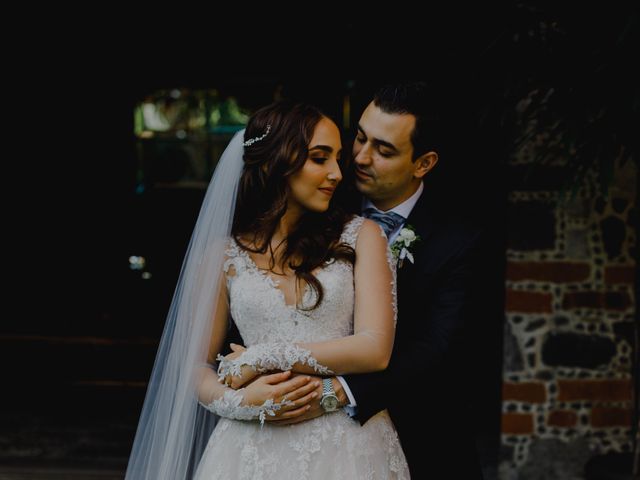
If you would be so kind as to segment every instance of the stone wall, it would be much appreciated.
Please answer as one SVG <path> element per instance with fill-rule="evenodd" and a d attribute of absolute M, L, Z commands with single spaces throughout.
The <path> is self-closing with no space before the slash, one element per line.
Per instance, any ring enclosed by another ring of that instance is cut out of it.
<path fill-rule="evenodd" d="M 553 167 L 547 167 L 526 181 L 512 182 L 518 189 L 511 192 L 509 203 L 504 349 L 502 443 L 499 477 L 503 479 L 584 479 L 585 465 L 592 457 L 610 452 L 629 452 L 631 447 L 632 393 L 631 365 L 633 360 L 635 248 L 637 207 L 636 202 L 637 172 L 633 162 L 616 165 L 613 182 L 607 195 L 601 194 L 593 176 L 587 177 L 575 197 L 569 198 L 560 194 Z M 527 161 L 514 161 L 514 178 L 522 179 Z"/>

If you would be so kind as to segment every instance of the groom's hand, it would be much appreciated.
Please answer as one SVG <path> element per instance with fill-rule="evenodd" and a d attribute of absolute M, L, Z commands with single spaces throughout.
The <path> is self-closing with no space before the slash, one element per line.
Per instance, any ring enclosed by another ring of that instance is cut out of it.
<path fill-rule="evenodd" d="M 311 399 L 308 404 L 308 409 L 304 407 L 284 413 L 279 416 L 268 418 L 267 419 L 271 425 L 289 425 L 303 422 L 323 415 L 325 412 L 320 404 L 320 400 L 322 396 L 322 377 L 307 375 L 311 377 L 310 383 L 315 381 L 319 384 L 316 388 L 316 397 Z M 348 404 L 348 399 L 344 391 L 340 382 L 337 378 L 332 377 L 333 386 L 339 401 L 339 406 L 342 407 Z M 292 378 L 303 375 L 300 374 L 294 374 Z"/>

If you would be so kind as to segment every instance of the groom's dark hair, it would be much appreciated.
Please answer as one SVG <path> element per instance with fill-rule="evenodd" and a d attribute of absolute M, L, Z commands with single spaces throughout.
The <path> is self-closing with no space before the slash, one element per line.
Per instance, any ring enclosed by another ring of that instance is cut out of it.
<path fill-rule="evenodd" d="M 413 161 L 426 152 L 439 150 L 441 122 L 436 105 L 435 97 L 425 82 L 412 82 L 408 83 L 390 84 L 382 87 L 375 93 L 373 103 L 385 113 L 394 114 L 412 114 L 416 120 L 415 126 L 411 136 L 411 141 L 414 149 Z"/>

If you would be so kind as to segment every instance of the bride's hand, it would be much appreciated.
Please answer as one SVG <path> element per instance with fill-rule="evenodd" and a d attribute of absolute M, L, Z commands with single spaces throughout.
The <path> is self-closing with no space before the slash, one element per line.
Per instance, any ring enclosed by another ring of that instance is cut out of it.
<path fill-rule="evenodd" d="M 258 376 L 258 374 L 250 365 L 245 365 L 241 367 L 241 375 L 237 376 L 227 375 L 224 380 L 224 384 L 234 389 L 238 389 L 250 382 Z M 235 360 L 247 349 L 243 346 L 232 343 L 230 345 L 232 352 L 224 357 L 227 360 Z"/>
<path fill-rule="evenodd" d="M 225 384 L 230 387 L 236 390 L 251 382 L 259 375 L 252 367 L 248 365 L 241 366 L 241 376 L 231 376 L 229 375 L 225 377 Z"/>
<path fill-rule="evenodd" d="M 287 371 L 278 373 L 261 375 L 243 390 L 243 404 L 258 406 L 270 399 L 277 403 L 281 403 L 286 400 L 291 401 L 292 404 L 284 406 L 276 412 L 276 416 L 284 412 L 300 408 L 307 408 L 310 401 L 317 396 L 316 388 L 320 385 L 316 380 L 311 381 L 311 377 L 307 376 L 297 376 L 290 379 L 291 371 Z"/>

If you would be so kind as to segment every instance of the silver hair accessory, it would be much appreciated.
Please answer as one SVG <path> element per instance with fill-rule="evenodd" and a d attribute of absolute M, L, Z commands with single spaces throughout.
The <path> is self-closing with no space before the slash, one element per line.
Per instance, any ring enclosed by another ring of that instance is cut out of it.
<path fill-rule="evenodd" d="M 271 128 L 271 124 L 267 124 L 266 130 L 264 134 L 261 136 L 255 137 L 245 141 L 243 144 L 244 148 L 250 146 L 255 143 L 264 139 L 269 133 Z"/>

